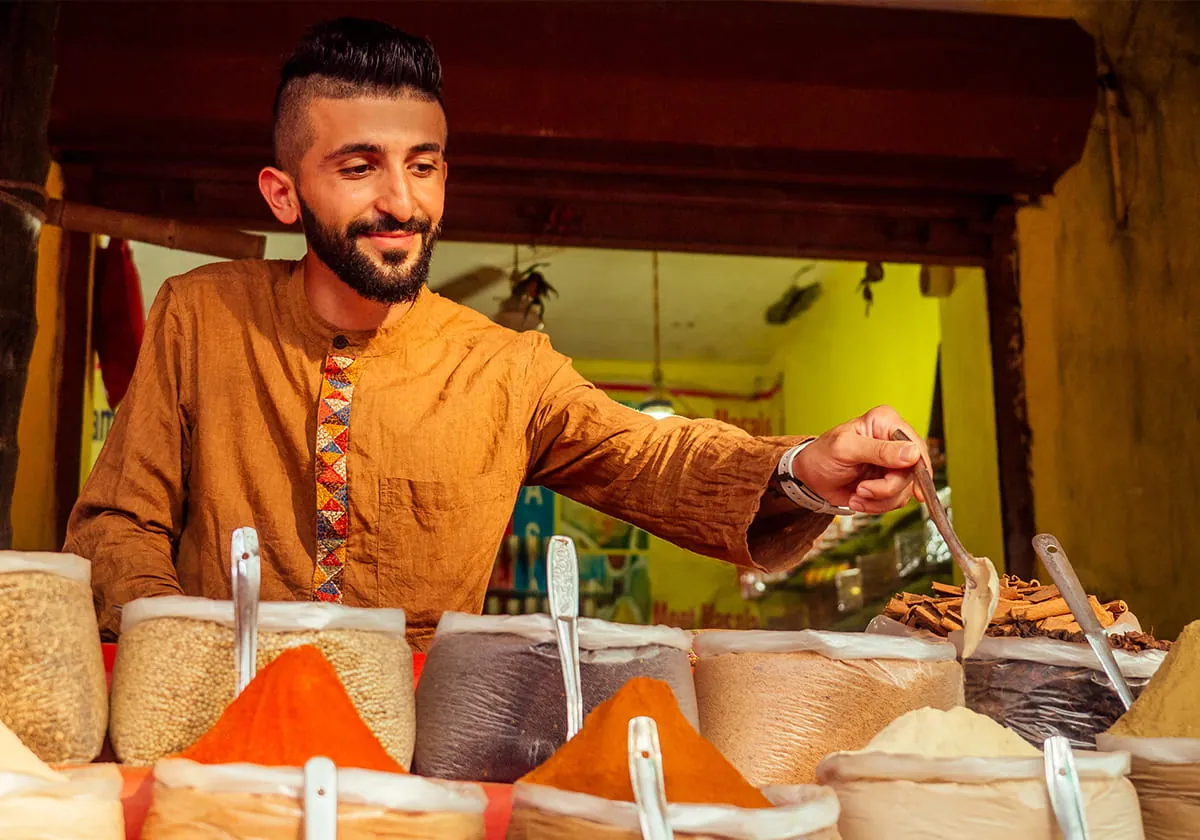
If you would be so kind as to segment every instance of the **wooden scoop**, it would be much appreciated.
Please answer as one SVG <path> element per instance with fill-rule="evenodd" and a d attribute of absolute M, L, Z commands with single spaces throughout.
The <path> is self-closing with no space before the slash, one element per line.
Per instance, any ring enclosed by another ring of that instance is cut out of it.
<path fill-rule="evenodd" d="M 911 469 L 931 518 L 947 545 L 953 559 L 964 574 L 962 614 L 964 624 L 961 657 L 965 659 L 971 656 L 984 636 L 999 602 L 999 577 L 991 559 L 974 557 L 965 550 L 954 531 L 947 513 L 941 502 L 928 469 L 920 461 Z M 911 442 L 909 438 L 902 430 L 894 430 L 892 440 Z"/>

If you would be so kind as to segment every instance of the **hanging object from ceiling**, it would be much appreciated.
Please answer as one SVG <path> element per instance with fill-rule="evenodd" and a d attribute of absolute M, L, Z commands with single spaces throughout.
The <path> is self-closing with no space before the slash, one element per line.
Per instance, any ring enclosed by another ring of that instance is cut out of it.
<path fill-rule="evenodd" d="M 874 300 L 873 286 L 883 280 L 884 270 L 882 263 L 873 261 L 866 264 L 864 278 L 858 283 L 858 288 L 866 305 L 866 315 L 869 316 Z"/>
<path fill-rule="evenodd" d="M 557 295 L 557 291 L 549 284 L 540 270 L 547 263 L 534 263 L 522 271 L 517 271 L 515 267 L 512 277 L 512 290 L 510 296 L 500 303 L 499 310 L 492 320 L 515 331 L 544 330 L 545 299 L 550 296 Z"/>
<path fill-rule="evenodd" d="M 659 256 L 657 252 L 652 252 L 653 320 L 653 337 L 654 365 L 652 375 L 652 389 L 649 398 L 638 407 L 640 411 L 656 419 L 662 419 L 676 414 L 670 394 L 664 386 L 662 366 L 660 301 L 659 286 Z"/>
<path fill-rule="evenodd" d="M 822 289 L 821 283 L 817 281 L 801 287 L 798 281 L 817 267 L 814 263 L 800 267 L 793 277 L 789 288 L 779 300 L 769 306 L 765 315 L 767 323 L 773 325 L 785 324 L 811 308 L 820 297 Z"/>

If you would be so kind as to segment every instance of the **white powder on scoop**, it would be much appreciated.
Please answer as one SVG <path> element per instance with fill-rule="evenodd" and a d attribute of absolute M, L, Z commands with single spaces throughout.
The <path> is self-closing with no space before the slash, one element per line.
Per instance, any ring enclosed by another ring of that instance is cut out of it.
<path fill-rule="evenodd" d="M 963 707 L 957 707 L 943 711 L 927 707 L 904 714 L 881 731 L 862 751 L 930 757 L 1039 757 L 1042 753 L 1017 734 L 989 718 Z"/>

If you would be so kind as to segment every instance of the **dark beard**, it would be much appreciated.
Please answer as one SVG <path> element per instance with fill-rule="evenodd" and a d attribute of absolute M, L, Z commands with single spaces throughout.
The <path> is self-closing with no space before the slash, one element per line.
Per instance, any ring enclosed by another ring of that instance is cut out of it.
<path fill-rule="evenodd" d="M 364 298 L 386 304 L 399 304 L 414 301 L 426 283 L 434 249 L 441 232 L 441 221 L 434 225 L 427 216 L 414 216 L 404 223 L 387 214 L 373 220 L 359 219 L 349 224 L 344 234 L 322 224 L 304 201 L 300 199 L 301 218 L 308 245 L 319 259 L 343 282 Z M 377 265 L 359 246 L 358 237 L 371 233 L 383 233 L 401 231 L 421 234 L 420 251 L 414 263 L 407 269 L 401 268 L 408 255 L 408 251 L 396 249 L 382 253 L 384 266 Z"/>

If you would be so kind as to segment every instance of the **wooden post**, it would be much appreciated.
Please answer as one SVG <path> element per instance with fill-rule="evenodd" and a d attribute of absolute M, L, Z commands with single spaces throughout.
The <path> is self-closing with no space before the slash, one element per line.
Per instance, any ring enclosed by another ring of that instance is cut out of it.
<path fill-rule="evenodd" d="M 47 132 L 54 69 L 53 44 L 58 15 L 58 3 L 20 0 L 0 5 L 0 180 L 42 186 L 46 182 L 50 161 Z M 11 506 L 17 472 L 18 448 L 17 438 L 28 368 L 36 333 L 36 280 L 40 224 L 29 212 L 6 202 L 0 202 L 0 550 L 12 545 Z M 36 193 L 0 186 L 40 208 L 44 204 Z"/>
<path fill-rule="evenodd" d="M 1024 340 L 1015 241 L 1015 207 L 1000 208 L 994 219 L 992 254 L 986 266 L 986 288 L 993 375 L 993 384 L 1006 567 L 1006 571 L 1028 580 L 1034 576 L 1035 556 L 1031 543 L 1035 530 L 1030 452 L 1032 436 L 1028 421 L 1024 369 Z"/>

